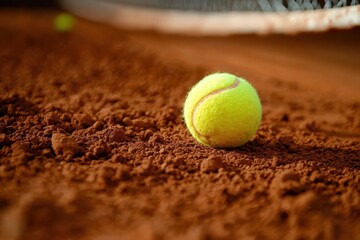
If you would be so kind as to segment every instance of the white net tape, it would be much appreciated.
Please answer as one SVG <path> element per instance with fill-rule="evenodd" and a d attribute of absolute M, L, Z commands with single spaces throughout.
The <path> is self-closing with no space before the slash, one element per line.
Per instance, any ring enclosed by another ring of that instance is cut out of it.
<path fill-rule="evenodd" d="M 263 12 L 253 11 L 219 11 L 215 12 L 189 11 L 148 7 L 137 7 L 117 2 L 113 2 L 98 0 L 62 0 L 64 7 L 75 14 L 95 21 L 104 22 L 118 27 L 131 29 L 146 30 L 153 30 L 165 32 L 192 35 L 223 35 L 247 33 L 294 33 L 308 31 L 323 31 L 333 28 L 348 28 L 360 25 L 360 7 L 355 0 L 348 2 L 343 0 L 339 1 L 335 0 L 322 2 L 313 0 L 287 0 L 285 6 L 284 1 L 271 0 L 269 1 L 261 1 Z M 322 9 L 311 11 L 303 11 L 308 10 L 322 6 Z M 291 10 L 300 10 L 298 11 L 281 11 L 284 7 Z M 271 8 L 281 12 L 266 11 Z M 249 2 L 248 0 L 236 1 L 239 2 Z M 345 2 L 351 6 L 344 6 Z"/>

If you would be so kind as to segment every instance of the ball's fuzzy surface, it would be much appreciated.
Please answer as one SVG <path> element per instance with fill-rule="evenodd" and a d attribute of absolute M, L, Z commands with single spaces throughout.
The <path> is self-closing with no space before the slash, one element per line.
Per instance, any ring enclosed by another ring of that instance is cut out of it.
<path fill-rule="evenodd" d="M 246 80 L 231 74 L 225 73 L 215 73 L 205 77 L 190 90 L 185 101 L 183 112 L 186 125 L 193 137 L 199 142 L 207 146 L 228 148 L 240 146 L 253 139 L 260 124 L 262 116 L 262 106 L 258 95 L 256 91 Z"/>
<path fill-rule="evenodd" d="M 54 20 L 54 25 L 55 29 L 59 32 L 70 32 L 74 27 L 75 20 L 73 16 L 69 14 L 65 13 L 61 13 L 56 16 Z"/>

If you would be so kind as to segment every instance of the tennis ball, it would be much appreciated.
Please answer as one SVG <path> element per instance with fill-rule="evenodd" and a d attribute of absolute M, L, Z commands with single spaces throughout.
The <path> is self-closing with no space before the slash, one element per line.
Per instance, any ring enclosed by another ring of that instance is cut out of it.
<path fill-rule="evenodd" d="M 185 101 L 183 112 L 186 125 L 193 137 L 199 142 L 207 146 L 228 148 L 240 146 L 253 139 L 260 124 L 262 116 L 262 108 L 260 100 L 256 91 L 246 80 L 227 73 L 215 73 L 205 77 L 190 90 Z"/>
<path fill-rule="evenodd" d="M 74 23 L 75 21 L 73 16 L 69 14 L 65 13 L 60 13 L 62 14 L 57 15 L 54 20 L 54 26 L 57 31 L 62 32 L 68 32 L 72 30 L 74 26 Z"/>

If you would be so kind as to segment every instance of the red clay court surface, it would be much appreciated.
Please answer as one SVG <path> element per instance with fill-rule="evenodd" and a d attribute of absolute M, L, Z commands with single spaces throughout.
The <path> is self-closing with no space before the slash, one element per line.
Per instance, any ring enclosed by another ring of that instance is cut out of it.
<path fill-rule="evenodd" d="M 60 34 L 53 30 L 52 22 L 55 12 L 0 10 L 0 239 L 7 239 L 287 239 L 360 239 L 360 61 L 360 29 L 288 36 L 267 36 L 199 37 L 195 38 L 146 32 L 123 31 L 80 20 L 70 34 Z M 205 75 L 217 71 L 230 72 L 248 79 L 257 89 L 263 104 L 263 120 L 255 140 L 239 148 L 230 150 L 209 148 L 196 143 L 186 129 L 182 116 L 182 106 L 188 90 Z"/>

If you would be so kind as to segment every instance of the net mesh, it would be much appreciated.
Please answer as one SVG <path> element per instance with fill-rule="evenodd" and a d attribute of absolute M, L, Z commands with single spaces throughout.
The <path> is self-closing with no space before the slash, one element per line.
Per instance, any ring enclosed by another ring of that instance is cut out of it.
<path fill-rule="evenodd" d="M 106 0 L 108 1 L 121 3 L 136 6 L 167 9 L 186 10 L 211 12 L 214 11 L 252 11 L 275 12 L 297 11 L 312 10 L 336 8 L 357 5 L 359 4 L 359 0 Z"/>

